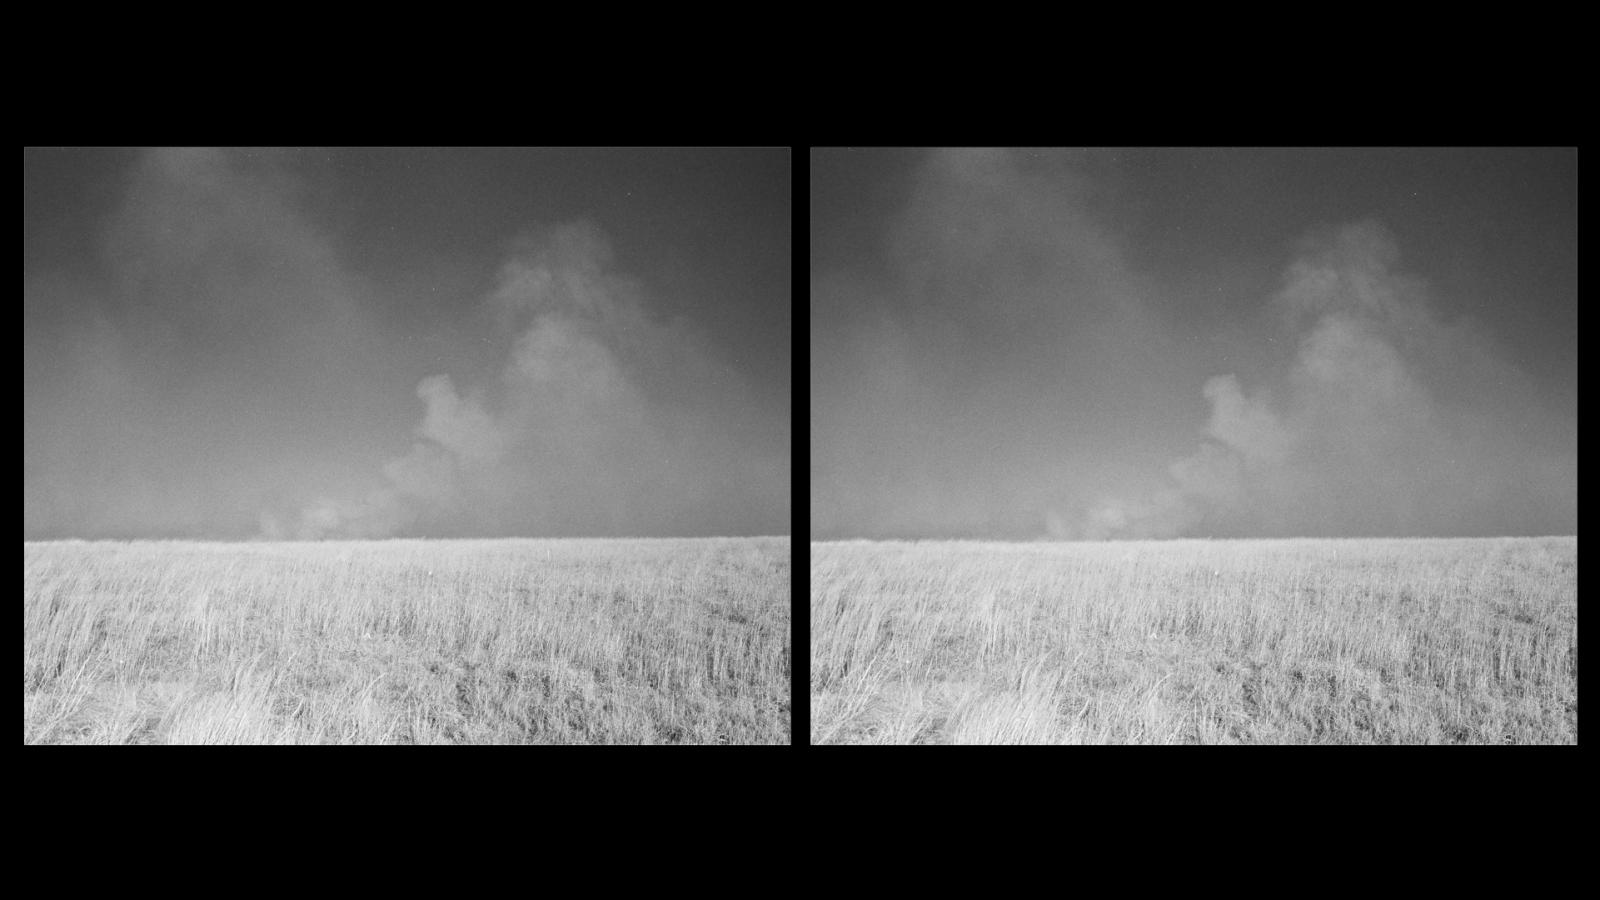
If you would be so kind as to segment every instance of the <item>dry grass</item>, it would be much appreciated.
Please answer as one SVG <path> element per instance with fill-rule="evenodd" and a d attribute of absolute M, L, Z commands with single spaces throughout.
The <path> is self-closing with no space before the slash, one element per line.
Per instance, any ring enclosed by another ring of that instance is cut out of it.
<path fill-rule="evenodd" d="M 1112 542 L 1095 544 L 817 543 L 811 546 L 811 742 L 815 743 L 1576 743 L 1577 712 L 1576 537 L 1535 539 Z"/>
<path fill-rule="evenodd" d="M 788 743 L 790 735 L 789 540 L 777 538 L 724 540 L 411 541 L 254 544 L 55 542 L 24 544 L 24 742 L 32 743 Z"/>

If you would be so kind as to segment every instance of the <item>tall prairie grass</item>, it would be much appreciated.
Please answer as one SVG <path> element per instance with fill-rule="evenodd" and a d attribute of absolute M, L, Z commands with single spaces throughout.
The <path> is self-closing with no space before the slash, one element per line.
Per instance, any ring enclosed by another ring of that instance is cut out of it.
<path fill-rule="evenodd" d="M 764 539 L 415 541 L 224 544 L 165 542 L 49 542 L 24 544 L 24 743 L 788 743 L 790 734 L 789 540 Z"/>
<path fill-rule="evenodd" d="M 844 542 L 811 546 L 811 739 L 813 743 L 1139 743 L 1184 744 L 1283 743 L 1575 743 L 1577 710 L 1576 537 L 1535 539 L 1194 541 L 1055 544 Z"/>

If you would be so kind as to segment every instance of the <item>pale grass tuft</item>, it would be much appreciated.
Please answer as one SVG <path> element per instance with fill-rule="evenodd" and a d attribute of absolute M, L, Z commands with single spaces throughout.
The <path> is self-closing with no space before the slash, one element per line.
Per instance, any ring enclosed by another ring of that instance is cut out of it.
<path fill-rule="evenodd" d="M 24 743 L 788 743 L 790 636 L 787 538 L 689 540 L 435 541 L 214 544 L 171 542 L 52 542 L 24 544 Z"/>
<path fill-rule="evenodd" d="M 1184 541 L 1103 544 L 813 543 L 811 610 L 811 737 L 813 743 L 1574 743 L 1576 739 L 1576 538 L 1480 540 Z"/>

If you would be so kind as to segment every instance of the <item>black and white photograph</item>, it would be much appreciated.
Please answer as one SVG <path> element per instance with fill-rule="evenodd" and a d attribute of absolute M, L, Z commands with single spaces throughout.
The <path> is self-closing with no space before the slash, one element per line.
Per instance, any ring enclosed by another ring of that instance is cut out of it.
<path fill-rule="evenodd" d="M 202 148 L 24 147 L 24 744 L 616 744 L 785 745 L 792 743 L 792 157 L 792 148 Z"/>
<path fill-rule="evenodd" d="M 1577 743 L 1577 151 L 1574 147 L 926 149 L 830 147 L 809 149 L 809 743 L 817 745 L 1000 744 L 1308 745 Z"/>
<path fill-rule="evenodd" d="M 1578 148 L 1555 146 L 814 146 L 24 146 L 24 745 L 619 745 L 782 746 L 791 775 L 820 758 L 849 769 L 861 745 L 1577 745 Z M 791 297 L 806 290 L 809 328 L 795 333 Z"/>

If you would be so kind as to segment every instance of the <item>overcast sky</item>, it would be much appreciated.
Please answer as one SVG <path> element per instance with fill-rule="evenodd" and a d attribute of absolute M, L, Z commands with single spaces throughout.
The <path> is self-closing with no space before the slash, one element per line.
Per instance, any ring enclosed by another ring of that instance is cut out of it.
<path fill-rule="evenodd" d="M 786 534 L 790 531 L 791 355 L 791 153 L 786 150 L 370 150 L 176 151 L 26 149 L 25 153 L 24 456 L 25 538 L 110 537 L 305 538 L 407 536 L 630 536 Z"/>
<path fill-rule="evenodd" d="M 1289 536 L 1459 536 L 1576 534 L 1577 157 L 1576 150 L 1229 150 L 917 151 L 836 149 L 810 152 L 811 523 L 817 538 L 940 536 L 1067 539 Z"/>

